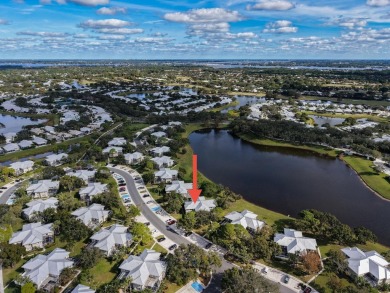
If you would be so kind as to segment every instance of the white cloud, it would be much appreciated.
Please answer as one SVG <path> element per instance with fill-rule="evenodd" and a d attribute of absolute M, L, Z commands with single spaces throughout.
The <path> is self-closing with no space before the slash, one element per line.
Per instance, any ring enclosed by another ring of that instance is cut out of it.
<path fill-rule="evenodd" d="M 15 34 L 20 35 L 36 36 L 43 37 L 56 38 L 60 38 L 69 36 L 69 34 L 68 33 L 56 32 L 39 32 L 25 31 L 21 31 L 23 32 L 18 32 Z"/>
<path fill-rule="evenodd" d="M 374 6 L 381 7 L 390 5 L 390 0 L 367 0 L 367 5 L 372 6 Z"/>
<path fill-rule="evenodd" d="M 226 10 L 222 8 L 204 8 L 200 9 L 194 9 L 187 12 L 182 12 L 168 13 L 164 15 L 164 19 L 174 22 L 178 22 L 190 24 L 199 23 L 208 23 L 231 22 L 236 22 L 241 20 L 244 18 L 236 11 L 232 11 Z"/>
<path fill-rule="evenodd" d="M 127 26 L 131 24 L 130 22 L 117 19 L 113 19 L 95 20 L 91 20 L 91 19 L 79 24 L 79 27 L 86 28 L 94 29 L 107 28 L 119 28 Z"/>
<path fill-rule="evenodd" d="M 250 38 L 254 38 L 258 36 L 255 33 L 251 32 L 244 32 L 242 33 L 238 33 L 235 35 L 239 38 L 247 39 Z"/>
<path fill-rule="evenodd" d="M 103 7 L 97 10 L 97 14 L 106 15 L 114 15 L 118 13 L 123 13 L 124 15 L 127 11 L 127 9 L 123 7 Z"/>
<path fill-rule="evenodd" d="M 294 4 L 288 1 L 284 0 L 262 0 L 262 1 L 253 5 L 248 5 L 247 8 L 249 10 L 269 10 L 284 11 L 289 10 L 294 8 L 295 6 Z"/>
<path fill-rule="evenodd" d="M 125 39 L 125 36 L 121 35 L 103 35 L 105 36 L 100 36 L 99 39 L 102 40 L 121 40 Z"/>
<path fill-rule="evenodd" d="M 203 35 L 207 33 L 212 33 L 210 34 L 219 33 L 224 33 L 229 31 L 230 26 L 228 23 L 224 22 L 222 23 L 208 23 L 194 24 L 189 27 L 188 32 L 191 35 Z"/>
<path fill-rule="evenodd" d="M 329 24 L 337 25 L 348 29 L 356 29 L 364 27 L 367 25 L 367 20 L 362 18 L 343 18 L 341 17 L 333 21 L 329 22 Z"/>
<path fill-rule="evenodd" d="M 289 33 L 296 33 L 298 30 L 298 28 L 292 26 L 292 22 L 287 20 L 279 20 L 272 23 L 268 23 L 263 31 L 263 33 L 274 33 L 278 34 Z"/>
<path fill-rule="evenodd" d="M 0 19 L 0 25 L 5 25 L 10 24 L 8 23 L 10 22 L 5 19 Z"/>
<path fill-rule="evenodd" d="M 73 3 L 86 6 L 92 6 L 105 5 L 109 4 L 110 0 L 67 0 L 67 2 Z"/>
<path fill-rule="evenodd" d="M 137 28 L 133 29 L 125 28 L 101 28 L 103 29 L 99 29 L 95 32 L 106 34 L 122 35 L 133 34 L 143 33 L 144 31 L 143 29 Z"/>

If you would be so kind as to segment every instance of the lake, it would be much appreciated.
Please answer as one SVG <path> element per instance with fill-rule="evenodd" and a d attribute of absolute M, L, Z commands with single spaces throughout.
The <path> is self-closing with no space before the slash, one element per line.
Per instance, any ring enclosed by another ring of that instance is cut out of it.
<path fill-rule="evenodd" d="M 200 171 L 214 182 L 227 186 L 235 192 L 242 195 L 248 201 L 271 210 L 295 217 L 302 209 L 315 209 L 334 214 L 343 222 L 353 226 L 365 226 L 374 232 L 383 244 L 390 245 L 390 202 L 384 200 L 377 196 L 365 186 L 353 170 L 340 160 L 319 156 L 307 151 L 281 148 L 259 146 L 244 141 L 231 135 L 225 130 L 206 130 L 192 133 L 189 138 L 194 153 L 198 155 L 198 166 Z"/>
<path fill-rule="evenodd" d="M 39 119 L 33 120 L 30 118 L 22 117 L 18 116 L 6 115 L 0 114 L 0 123 L 4 124 L 5 127 L 1 127 L 0 129 L 0 133 L 3 134 L 10 132 L 12 132 L 16 133 L 22 130 L 23 126 L 32 125 L 36 125 L 41 124 L 47 122 L 47 120 L 43 119 Z"/>
<path fill-rule="evenodd" d="M 235 96 L 236 100 L 238 103 L 238 105 L 229 107 L 221 111 L 221 113 L 226 113 L 231 110 L 237 110 L 241 107 L 246 105 L 250 105 L 258 103 L 262 103 L 266 102 L 266 99 L 253 96 Z"/>

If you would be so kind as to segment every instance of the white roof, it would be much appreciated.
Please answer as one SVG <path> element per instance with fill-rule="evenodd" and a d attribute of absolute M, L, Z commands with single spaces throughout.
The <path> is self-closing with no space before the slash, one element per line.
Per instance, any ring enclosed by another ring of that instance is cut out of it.
<path fill-rule="evenodd" d="M 230 220 L 232 224 L 239 224 L 243 226 L 244 228 L 248 228 L 248 227 L 254 230 L 260 229 L 266 224 L 262 221 L 257 220 L 257 215 L 250 211 L 246 210 L 245 210 L 240 213 L 235 211 L 234 211 L 226 215 L 225 218 L 229 219 Z"/>
<path fill-rule="evenodd" d="M 72 290 L 71 293 L 95 293 L 95 290 L 92 290 L 90 287 L 80 284 Z"/>
<path fill-rule="evenodd" d="M 378 281 L 385 280 L 390 280 L 390 272 L 388 268 L 389 264 L 384 257 L 375 251 L 371 251 L 365 252 L 356 247 L 352 248 L 348 247 L 340 250 L 346 254 L 348 258 L 348 264 L 349 268 L 359 276 L 369 273 L 375 277 Z"/>
<path fill-rule="evenodd" d="M 89 179 L 94 177 L 96 172 L 95 170 L 91 171 L 87 170 L 79 170 L 72 172 L 68 172 L 67 175 L 72 176 L 78 177 L 79 178 L 85 181 L 88 181 Z"/>
<path fill-rule="evenodd" d="M 117 224 L 115 224 L 110 227 L 102 229 L 91 237 L 91 239 L 97 241 L 97 242 L 94 246 L 104 251 L 109 252 L 116 246 L 114 245 L 119 245 L 123 246 L 127 245 L 127 242 L 132 240 L 132 235 L 127 232 L 127 227 Z"/>
<path fill-rule="evenodd" d="M 43 138 L 34 136 L 32 141 L 36 144 L 39 145 L 46 144 L 47 142 L 47 140 Z"/>
<path fill-rule="evenodd" d="M 275 234 L 274 241 L 278 244 L 287 248 L 287 253 L 293 253 L 291 254 L 298 252 L 298 253 L 303 252 L 309 250 L 316 250 L 317 248 L 317 244 L 315 239 L 306 237 L 303 237 L 302 232 L 292 229 L 284 228 L 284 234 L 278 234 L 280 233 Z"/>
<path fill-rule="evenodd" d="M 78 209 L 71 213 L 74 216 L 81 221 L 87 226 L 90 224 L 92 220 L 96 220 L 100 223 L 106 220 L 109 214 L 109 210 L 104 210 L 105 206 L 98 204 L 93 204 L 87 207 L 82 207 Z"/>
<path fill-rule="evenodd" d="M 23 209 L 23 213 L 29 217 L 34 213 L 37 212 L 42 212 L 47 209 L 49 208 L 53 208 L 56 209 L 58 204 L 58 200 L 55 198 L 51 197 L 45 200 L 37 200 L 27 203 L 28 208 Z"/>
<path fill-rule="evenodd" d="M 22 230 L 14 233 L 9 241 L 10 244 L 20 243 L 24 246 L 26 245 L 30 245 L 40 243 L 42 243 L 44 239 L 44 235 L 46 235 L 53 232 L 52 228 L 52 224 L 50 224 L 42 225 L 39 221 L 38 223 L 34 223 L 28 224 L 23 225 Z"/>
<path fill-rule="evenodd" d="M 41 180 L 36 183 L 31 185 L 26 189 L 27 193 L 28 194 L 33 193 L 37 193 L 48 192 L 49 190 L 58 189 L 60 184 L 59 181 L 43 180 Z"/>
<path fill-rule="evenodd" d="M 166 186 L 165 189 L 166 192 L 175 192 L 183 195 L 188 196 L 188 190 L 193 188 L 193 184 L 191 183 L 186 183 L 183 181 L 174 180 L 171 184 Z"/>
<path fill-rule="evenodd" d="M 51 162 L 60 161 L 68 157 L 68 154 L 62 153 L 58 154 L 53 154 L 49 155 L 46 157 L 46 161 Z"/>
<path fill-rule="evenodd" d="M 199 197 L 195 204 L 192 200 L 184 203 L 184 209 L 190 211 L 190 210 L 199 211 L 210 211 L 216 207 L 216 204 L 214 200 L 212 199 L 208 200 L 204 198 L 206 197 L 201 196 L 203 197 Z"/>
<path fill-rule="evenodd" d="M 103 193 L 107 188 L 107 184 L 103 184 L 99 182 L 92 182 L 94 183 L 89 183 L 87 187 L 81 188 L 79 192 L 81 194 L 85 194 L 91 196 L 92 196 Z"/>
<path fill-rule="evenodd" d="M 170 147 L 164 146 L 160 147 L 156 147 L 151 149 L 151 153 L 152 152 L 155 154 L 161 154 L 165 153 L 170 152 Z"/>
<path fill-rule="evenodd" d="M 130 255 L 119 267 L 122 271 L 126 272 L 127 276 L 131 276 L 132 283 L 144 287 L 147 283 L 148 279 L 151 277 L 158 278 L 162 278 L 166 267 L 164 262 L 160 260 L 160 253 L 153 250 L 146 249 L 138 256 Z"/>
<path fill-rule="evenodd" d="M 18 143 L 18 144 L 20 148 L 27 148 L 32 146 L 33 145 L 33 141 L 31 140 L 23 140 Z"/>
<path fill-rule="evenodd" d="M 38 255 L 26 263 L 21 267 L 25 269 L 23 276 L 30 278 L 30 280 L 40 288 L 42 284 L 49 276 L 49 274 L 55 276 L 59 276 L 63 269 L 69 267 L 73 266 L 73 261 L 69 260 L 69 253 L 65 250 L 60 248 L 56 248 L 48 255 Z"/>
<path fill-rule="evenodd" d="M 172 164 L 173 164 L 173 160 L 169 157 L 165 156 L 160 157 L 152 158 L 151 160 L 157 164 L 157 165 L 161 167 L 162 166 L 165 164 L 169 165 Z"/>
<path fill-rule="evenodd" d="M 173 177 L 178 175 L 178 171 L 176 170 L 172 170 L 168 168 L 164 168 L 157 171 L 154 174 L 155 177 L 158 177 L 164 179 L 172 179 Z"/>
<path fill-rule="evenodd" d="M 18 145 L 19 144 L 14 143 L 11 143 L 7 144 L 1 147 L 7 152 L 10 152 L 19 150 L 20 149 Z"/>
<path fill-rule="evenodd" d="M 117 137 L 115 138 L 114 138 L 110 141 L 108 143 L 109 146 L 121 146 L 126 145 L 126 140 L 122 137 Z"/>
<path fill-rule="evenodd" d="M 157 131 L 159 132 L 155 132 L 151 134 L 153 136 L 158 138 L 166 136 L 166 133 L 161 131 Z"/>
<path fill-rule="evenodd" d="M 141 159 L 143 158 L 143 154 L 139 152 L 136 152 L 132 153 L 128 153 L 124 154 L 124 156 L 125 160 L 129 161 Z"/>
<path fill-rule="evenodd" d="M 33 161 L 29 160 L 25 161 L 16 162 L 11 164 L 10 163 L 10 168 L 17 170 L 20 169 L 25 170 L 33 167 L 34 163 Z"/>
<path fill-rule="evenodd" d="M 123 148 L 121 147 L 111 146 L 106 147 L 105 150 L 104 148 L 102 152 L 105 153 L 109 153 L 113 150 L 118 153 L 122 153 L 123 152 Z"/>

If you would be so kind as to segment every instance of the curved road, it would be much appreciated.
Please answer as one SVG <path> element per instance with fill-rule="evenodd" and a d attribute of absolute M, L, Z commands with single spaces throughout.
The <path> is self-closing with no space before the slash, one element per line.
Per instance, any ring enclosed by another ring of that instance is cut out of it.
<path fill-rule="evenodd" d="M 156 215 L 146 204 L 143 200 L 137 189 L 133 178 L 128 172 L 121 169 L 107 166 L 110 170 L 121 175 L 125 179 L 128 190 L 134 202 L 140 209 L 145 218 L 159 230 L 167 237 L 173 241 L 178 244 L 191 244 L 191 242 L 183 236 L 166 229 L 166 224 L 160 219 Z M 221 256 L 222 266 L 217 269 L 210 284 L 203 292 L 209 293 L 213 293 L 222 292 L 220 285 L 221 283 L 222 273 L 226 270 L 231 268 L 235 266 L 224 259 L 222 255 Z M 294 293 L 297 292 L 284 286 L 279 283 L 279 288 L 281 293 Z"/>
<path fill-rule="evenodd" d="M 14 191 L 16 191 L 22 182 L 20 182 L 18 183 L 4 191 L 4 192 L 0 194 L 0 204 L 6 204 L 6 203 Z"/>

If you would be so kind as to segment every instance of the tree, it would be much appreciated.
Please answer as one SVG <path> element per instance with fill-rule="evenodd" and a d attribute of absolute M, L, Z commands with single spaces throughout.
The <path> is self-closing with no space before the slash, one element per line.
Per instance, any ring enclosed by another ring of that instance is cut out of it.
<path fill-rule="evenodd" d="M 67 267 L 62 270 L 60 275 L 59 278 L 59 283 L 63 286 L 65 285 L 72 280 L 75 274 L 75 269 L 71 267 Z"/>
<path fill-rule="evenodd" d="M 375 242 L 377 241 L 377 237 L 376 236 L 373 232 L 368 229 L 364 227 L 358 227 L 353 229 L 358 243 L 363 244 L 364 244 L 367 242 Z"/>
<path fill-rule="evenodd" d="M 179 213 L 183 206 L 184 202 L 183 196 L 179 194 L 175 193 L 167 193 L 164 197 L 164 199 L 166 202 L 165 208 L 167 212 L 172 213 Z"/>
<path fill-rule="evenodd" d="M 151 233 L 149 229 L 145 224 L 137 222 L 136 222 L 132 225 L 131 230 L 131 232 L 135 241 L 138 241 L 142 244 L 140 245 L 144 245 L 148 243 L 153 239 L 151 235 Z"/>
<path fill-rule="evenodd" d="M 344 273 L 345 272 L 347 268 L 347 264 L 345 255 L 339 250 L 333 250 L 333 249 L 328 252 L 328 265 L 329 271 L 334 272 L 340 273 Z"/>
<path fill-rule="evenodd" d="M 84 181 L 78 177 L 66 175 L 60 178 L 60 185 L 64 190 L 68 191 L 72 191 L 77 188 L 81 188 L 84 184 Z"/>
<path fill-rule="evenodd" d="M 65 175 L 65 171 L 62 168 L 50 166 L 48 166 L 44 168 L 42 172 L 42 178 L 45 179 L 59 178 Z"/>
<path fill-rule="evenodd" d="M 129 209 L 128 207 L 128 213 L 129 217 L 133 219 L 134 218 L 140 215 L 141 215 L 141 211 L 140 210 L 137 206 L 133 205 L 130 205 Z"/>
<path fill-rule="evenodd" d="M 22 257 L 26 252 L 25 248 L 21 245 L 9 244 L 7 242 L 4 242 L 0 243 L 0 257 L 3 261 L 3 265 L 5 268 L 12 267 L 21 260 Z"/>
<path fill-rule="evenodd" d="M 77 242 L 85 238 L 91 234 L 91 230 L 80 221 L 74 217 L 73 217 L 68 213 L 64 213 L 64 212 L 59 214 L 58 218 L 59 222 L 59 229 L 61 234 L 60 236 L 64 241 L 71 242 Z"/>
<path fill-rule="evenodd" d="M 227 270 L 223 273 L 222 282 L 222 288 L 224 292 L 231 293 L 263 292 L 276 293 L 280 291 L 277 285 L 268 281 L 251 267 L 247 267 L 240 269 L 234 267 L 234 268 Z"/>
<path fill-rule="evenodd" d="M 335 292 L 340 292 L 343 286 L 342 285 L 341 279 L 336 276 L 335 274 L 331 274 L 331 275 L 327 283 L 327 286 L 333 291 L 331 292 L 337 293 Z"/>
<path fill-rule="evenodd" d="M 143 173 L 142 178 L 145 184 L 152 183 L 154 179 L 154 174 L 152 172 L 148 172 L 144 174 Z"/>
<path fill-rule="evenodd" d="M 301 260 L 304 268 L 306 272 L 310 274 L 319 272 L 321 269 L 321 261 L 320 257 L 316 251 L 309 251 L 305 254 L 301 255 Z"/>
<path fill-rule="evenodd" d="M 81 268 L 86 269 L 92 268 L 92 267 L 96 265 L 99 260 L 103 257 L 103 254 L 101 250 L 95 247 L 91 247 L 93 248 L 84 248 L 79 256 L 79 264 Z"/>
<path fill-rule="evenodd" d="M 36 289 L 33 283 L 29 282 L 25 283 L 21 288 L 21 293 L 35 293 L 36 291 Z"/>
<path fill-rule="evenodd" d="M 196 218 L 196 213 L 193 211 L 186 213 L 178 222 L 178 226 L 183 228 L 187 230 L 191 230 L 195 227 L 197 219 Z"/>

